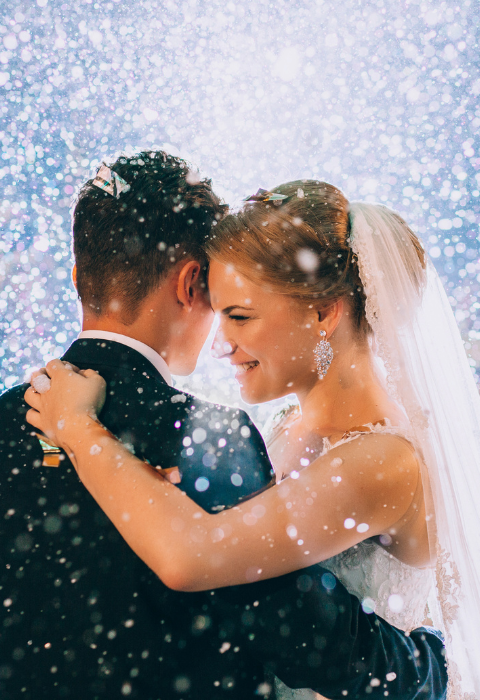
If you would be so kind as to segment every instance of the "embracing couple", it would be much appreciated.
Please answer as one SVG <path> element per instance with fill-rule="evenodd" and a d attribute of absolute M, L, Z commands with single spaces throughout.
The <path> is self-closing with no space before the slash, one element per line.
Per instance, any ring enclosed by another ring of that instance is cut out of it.
<path fill-rule="evenodd" d="M 442 526 L 455 486 L 456 457 L 440 421 L 453 405 L 436 412 L 430 397 L 441 389 L 423 338 L 436 302 L 449 322 L 437 278 L 417 237 L 398 214 L 378 205 L 349 203 L 336 187 L 310 179 L 253 194 L 239 213 L 230 216 L 206 180 L 199 180 L 184 161 L 161 152 L 143 152 L 103 167 L 80 190 L 73 217 L 76 284 L 83 310 L 83 331 L 62 359 L 34 375 L 31 388 L 17 386 L 1 396 L 2 567 L 0 581 L 4 610 L 0 638 L 0 697 L 5 700 L 48 698 L 170 700 L 273 698 L 445 698 L 447 690 L 447 665 L 451 693 L 477 690 L 478 672 L 470 667 L 469 643 L 477 643 L 463 624 L 463 604 L 452 600 L 452 581 L 465 582 L 462 544 L 452 553 L 448 536 L 471 546 L 460 517 Z M 234 365 L 244 400 L 253 405 L 295 393 L 299 402 L 276 415 L 263 437 L 243 411 L 210 404 L 173 388 L 171 374 L 191 374 L 216 312 L 220 320 L 214 349 Z M 429 614 L 444 633 L 453 653 L 446 661 L 441 635 L 425 624 Z"/>

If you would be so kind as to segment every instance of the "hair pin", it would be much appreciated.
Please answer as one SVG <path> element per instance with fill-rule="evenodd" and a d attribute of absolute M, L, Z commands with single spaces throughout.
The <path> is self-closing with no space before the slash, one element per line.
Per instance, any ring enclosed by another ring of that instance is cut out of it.
<path fill-rule="evenodd" d="M 273 193 L 264 189 L 259 188 L 256 194 L 251 195 L 241 201 L 248 202 L 257 202 L 280 201 L 288 198 L 288 196 L 279 194 Z"/>
<path fill-rule="evenodd" d="M 121 193 L 130 189 L 130 185 L 126 181 L 104 164 L 102 164 L 96 174 L 93 185 L 105 191 L 118 199 Z"/>

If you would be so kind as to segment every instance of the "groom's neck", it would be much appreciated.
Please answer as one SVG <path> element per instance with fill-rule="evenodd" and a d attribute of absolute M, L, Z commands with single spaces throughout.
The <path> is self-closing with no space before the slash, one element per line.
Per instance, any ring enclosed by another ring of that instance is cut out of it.
<path fill-rule="evenodd" d="M 83 307 L 82 331 L 105 331 L 120 334 L 139 341 L 150 347 L 162 356 L 168 364 L 172 320 L 170 316 L 168 306 L 156 303 L 143 303 L 132 322 L 129 318 L 129 323 L 125 323 L 120 314 L 112 313 L 97 315 L 87 308 Z"/>

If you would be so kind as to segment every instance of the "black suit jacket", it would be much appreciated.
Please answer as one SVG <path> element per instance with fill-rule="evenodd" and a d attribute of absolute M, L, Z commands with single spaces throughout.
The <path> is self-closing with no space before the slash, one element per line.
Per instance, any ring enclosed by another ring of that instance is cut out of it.
<path fill-rule="evenodd" d="M 371 678 L 398 671 L 398 679 L 388 683 L 391 698 L 439 697 L 446 682 L 437 637 L 408 638 L 375 616 L 366 616 L 359 603 L 338 582 L 333 590 L 322 583 L 323 569 L 315 567 L 270 581 L 218 591 L 185 594 L 168 590 L 125 543 L 79 481 L 68 459 L 59 468 L 42 466 L 43 453 L 24 418 L 23 386 L 8 391 L 0 399 L 0 480 L 1 596 L 3 607 L 0 630 L 0 696 L 1 700 L 69 698 L 73 700 L 113 700 L 128 697 L 146 700 L 251 699 L 270 695 L 262 672 L 265 665 L 293 687 L 313 687 L 331 697 L 362 697 L 367 686 L 371 697 L 384 697 L 385 688 L 370 685 Z M 164 468 L 178 466 L 183 479 L 178 486 L 208 511 L 215 512 L 267 486 L 272 476 L 261 436 L 243 412 L 209 404 L 167 386 L 154 367 L 138 352 L 117 343 L 86 339 L 75 342 L 64 357 L 81 368 L 96 368 L 108 382 L 107 399 L 100 419 L 141 458 Z M 408 661 L 418 651 L 418 665 Z"/>

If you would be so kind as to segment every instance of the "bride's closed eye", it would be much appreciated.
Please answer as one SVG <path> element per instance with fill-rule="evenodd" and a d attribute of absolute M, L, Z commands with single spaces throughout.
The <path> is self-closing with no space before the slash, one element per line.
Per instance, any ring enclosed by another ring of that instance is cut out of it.
<path fill-rule="evenodd" d="M 229 319 L 237 321 L 245 321 L 250 319 L 252 317 L 236 314 L 229 314 L 228 317 Z"/>
<path fill-rule="evenodd" d="M 253 311 L 252 309 L 240 306 L 232 305 L 222 310 L 222 315 L 230 320 L 241 322 L 245 322 L 251 319 L 254 316 L 249 316 L 248 313 Z M 235 312 L 236 308 L 239 311 Z M 245 311 L 246 313 L 241 313 Z"/>

